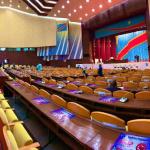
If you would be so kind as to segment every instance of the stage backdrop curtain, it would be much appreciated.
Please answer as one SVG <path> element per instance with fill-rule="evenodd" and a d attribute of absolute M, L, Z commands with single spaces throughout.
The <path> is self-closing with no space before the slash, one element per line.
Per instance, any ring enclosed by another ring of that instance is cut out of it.
<path fill-rule="evenodd" d="M 94 60 L 96 59 L 100 59 L 98 60 L 103 59 L 101 60 L 106 61 L 110 59 L 110 57 L 112 57 L 116 58 L 116 40 L 115 36 L 109 36 L 111 37 L 107 37 L 98 39 L 92 41 L 92 52 L 93 58 Z"/>
<path fill-rule="evenodd" d="M 124 34 L 117 36 L 117 59 L 120 60 L 124 59 L 128 59 L 128 61 L 135 61 L 135 56 L 139 55 L 138 56 L 140 57 L 140 61 L 147 61 L 149 60 L 148 47 L 147 37 L 147 33 L 144 29 L 143 31 L 138 31 L 125 34 Z"/>

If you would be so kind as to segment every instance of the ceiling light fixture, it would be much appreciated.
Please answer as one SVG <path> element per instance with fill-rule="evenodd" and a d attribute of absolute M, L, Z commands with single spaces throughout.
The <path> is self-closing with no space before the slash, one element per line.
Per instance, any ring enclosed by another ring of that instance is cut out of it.
<path fill-rule="evenodd" d="M 71 13 L 68 13 L 68 16 L 71 16 Z"/>
<path fill-rule="evenodd" d="M 67 0 L 67 4 L 71 3 L 69 2 L 71 1 Z"/>
<path fill-rule="evenodd" d="M 36 5 L 31 2 L 31 0 L 27 0 L 28 4 L 29 2 L 31 6 L 32 5 L 38 12 L 42 14 L 42 13 L 46 13 L 45 12 L 40 10 Z"/>
<path fill-rule="evenodd" d="M 64 7 L 66 6 L 62 5 L 62 9 L 66 8 Z"/>
<path fill-rule="evenodd" d="M 56 1 L 47 0 L 46 3 L 54 4 L 58 4 L 57 3 Z"/>
<path fill-rule="evenodd" d="M 78 7 L 81 9 L 84 7 L 81 5 Z"/>
<path fill-rule="evenodd" d="M 48 7 L 43 5 L 39 0 L 35 0 L 42 8 L 47 9 L 52 9 L 52 7 Z"/>
<path fill-rule="evenodd" d="M 101 8 L 104 6 L 101 4 L 98 6 Z"/>
<path fill-rule="evenodd" d="M 95 9 L 92 9 L 92 12 L 95 12 Z"/>
<path fill-rule="evenodd" d="M 78 10 L 74 9 L 74 13 L 78 12 L 76 11 Z"/>

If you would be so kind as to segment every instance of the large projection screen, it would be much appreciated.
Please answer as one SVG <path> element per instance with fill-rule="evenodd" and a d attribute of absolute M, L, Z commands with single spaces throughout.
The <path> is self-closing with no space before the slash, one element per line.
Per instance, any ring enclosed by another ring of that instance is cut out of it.
<path fill-rule="evenodd" d="M 48 18 L 44 18 L 30 15 L 22 13 L 6 8 L 0 8 L 0 47 L 34 47 L 51 46 L 55 46 L 56 44 L 56 22 L 54 19 Z"/>

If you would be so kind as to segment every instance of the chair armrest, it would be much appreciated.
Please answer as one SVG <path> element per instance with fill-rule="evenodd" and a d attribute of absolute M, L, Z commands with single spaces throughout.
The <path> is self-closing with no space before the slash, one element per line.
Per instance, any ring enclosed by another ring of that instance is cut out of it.
<path fill-rule="evenodd" d="M 23 124 L 25 122 L 21 121 L 15 121 L 17 122 L 12 122 L 7 124 L 8 127 L 13 126 L 17 123 L 19 123 Z"/>
<path fill-rule="evenodd" d="M 40 145 L 38 142 L 36 142 L 29 145 L 25 146 L 24 146 L 18 149 L 21 150 L 28 150 L 32 148 L 36 148 L 41 146 Z"/>

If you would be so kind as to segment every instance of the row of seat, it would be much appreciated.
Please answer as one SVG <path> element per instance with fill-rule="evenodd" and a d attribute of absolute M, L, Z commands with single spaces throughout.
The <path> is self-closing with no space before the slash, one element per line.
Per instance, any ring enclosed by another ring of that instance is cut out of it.
<path fill-rule="evenodd" d="M 91 119 L 94 121 L 99 121 L 97 122 L 112 124 L 125 129 L 125 127 L 127 131 L 129 131 L 144 134 L 150 134 L 150 129 L 149 131 L 150 125 L 150 119 L 142 119 L 132 120 L 127 122 L 127 126 L 126 128 L 126 124 L 124 120 L 114 115 L 107 113 L 96 111 L 90 113 L 90 111 L 86 108 L 74 102 L 69 102 L 67 103 L 63 98 L 59 96 L 54 94 L 52 95 L 50 94 L 46 91 L 42 89 L 39 90 L 38 88 L 32 85 L 28 84 L 27 83 L 20 80 L 18 80 L 16 81 L 20 83 L 24 86 L 30 89 L 34 92 L 40 95 L 41 96 L 45 97 L 47 99 L 51 100 L 56 104 L 67 109 L 72 112 L 81 117 L 82 117 L 86 118 Z M 142 128 L 141 129 L 141 124 L 144 127 Z"/>
<path fill-rule="evenodd" d="M 150 91 L 142 91 L 135 94 L 135 95 L 131 92 L 130 92 L 123 90 L 114 91 L 113 93 L 106 89 L 102 88 L 97 88 L 94 90 L 91 88 L 87 86 L 82 86 L 78 87 L 78 86 L 72 83 L 65 84 L 64 82 L 60 81 L 56 82 L 56 80 L 52 79 L 49 80 L 45 78 L 43 78 L 43 82 L 45 83 L 52 84 L 62 84 L 64 85 L 66 89 L 71 90 L 80 90 L 84 93 L 89 94 L 98 94 L 100 92 L 105 92 L 106 95 L 111 95 L 118 98 L 126 97 L 127 98 L 130 100 L 134 99 L 135 97 L 138 100 L 150 100 Z"/>
<path fill-rule="evenodd" d="M 36 150 L 38 149 L 36 148 L 40 146 L 38 142 L 34 142 L 33 140 L 23 125 L 23 122 L 19 120 L 15 113 L 13 108 L 11 108 L 11 107 L 3 95 L 4 94 L 0 94 L 0 124 L 1 128 L 0 129 L 2 134 L 3 132 L 3 137 L 0 138 L 4 138 L 5 143 L 5 147 L 3 144 L 3 147 L 8 150 Z M 2 139 L 1 140 L 2 142 Z"/>

